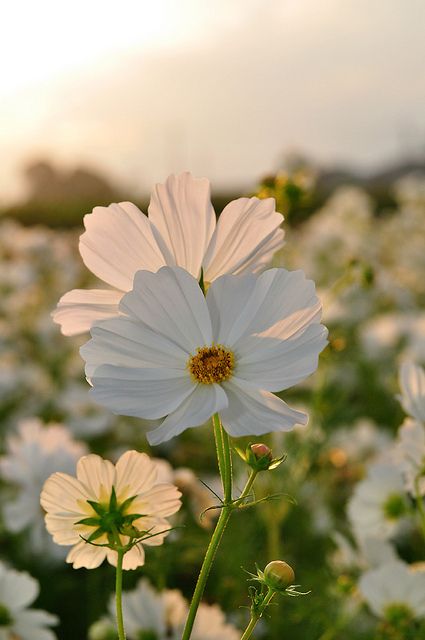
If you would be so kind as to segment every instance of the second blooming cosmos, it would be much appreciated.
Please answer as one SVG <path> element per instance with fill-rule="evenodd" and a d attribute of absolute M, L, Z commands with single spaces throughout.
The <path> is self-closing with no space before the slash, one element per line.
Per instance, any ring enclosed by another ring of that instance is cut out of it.
<path fill-rule="evenodd" d="M 212 283 L 205 297 L 195 277 L 179 267 L 163 267 L 156 273 L 141 270 L 135 276 L 133 289 L 122 298 L 119 309 L 122 315 L 97 323 L 92 329 L 92 339 L 80 350 L 86 362 L 86 374 L 93 387 L 92 394 L 97 401 L 116 413 L 150 419 L 163 419 L 161 425 L 147 434 L 150 444 L 157 444 L 179 434 L 187 428 L 201 425 L 218 411 L 224 427 L 231 436 L 258 435 L 272 431 L 287 431 L 297 423 L 306 424 L 307 415 L 291 408 L 273 393 L 287 389 L 310 375 L 317 367 L 318 356 L 327 342 L 327 330 L 320 323 L 321 305 L 315 293 L 314 283 L 306 279 L 302 271 L 289 272 L 284 269 L 271 269 L 259 275 L 221 276 Z"/>

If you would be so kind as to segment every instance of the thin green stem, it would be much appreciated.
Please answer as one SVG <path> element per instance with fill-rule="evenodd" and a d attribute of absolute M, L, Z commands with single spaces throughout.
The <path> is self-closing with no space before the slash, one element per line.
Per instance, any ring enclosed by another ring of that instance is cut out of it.
<path fill-rule="evenodd" d="M 201 568 L 191 602 L 188 615 L 182 636 L 182 640 L 189 640 L 191 635 L 196 615 L 214 559 L 225 529 L 227 525 L 234 507 L 232 503 L 232 469 L 230 445 L 228 437 L 221 424 L 220 418 L 218 414 L 214 414 L 212 419 L 216 444 L 218 464 L 221 477 L 224 495 L 224 504 L 212 536 L 205 556 Z"/>
<path fill-rule="evenodd" d="M 252 469 L 250 475 L 244 488 L 240 496 L 236 501 L 235 499 L 234 506 L 235 506 L 239 507 L 242 502 L 243 504 L 243 501 L 249 494 L 251 490 L 255 480 L 258 474 L 258 470 Z"/>
<path fill-rule="evenodd" d="M 116 612 L 117 624 L 118 636 L 119 640 L 126 640 L 126 636 L 124 626 L 122 604 L 122 572 L 124 552 L 121 548 L 120 550 L 117 550 L 118 557 L 116 571 Z"/>
<path fill-rule="evenodd" d="M 425 509 L 422 496 L 420 490 L 420 476 L 416 476 L 414 485 L 415 487 L 415 494 L 416 502 L 418 509 L 420 517 L 422 532 L 425 541 Z"/>
<path fill-rule="evenodd" d="M 257 610 L 251 612 L 251 618 L 249 623 L 242 636 L 241 635 L 241 640 L 248 640 L 251 636 L 259 620 L 262 616 L 265 610 L 270 603 L 275 593 L 269 588 L 268 591 L 264 598 L 262 603 Z"/>

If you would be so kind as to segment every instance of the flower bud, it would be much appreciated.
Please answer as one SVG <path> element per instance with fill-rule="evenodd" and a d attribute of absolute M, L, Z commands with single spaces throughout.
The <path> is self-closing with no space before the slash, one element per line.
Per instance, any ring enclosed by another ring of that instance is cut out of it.
<path fill-rule="evenodd" d="M 88 635 L 89 640 L 116 640 L 116 631 L 114 626 L 109 620 L 105 618 L 100 620 L 96 622 L 91 626 L 89 630 Z"/>
<path fill-rule="evenodd" d="M 246 460 L 251 467 L 257 471 L 267 470 L 272 462 L 273 458 L 272 452 L 270 448 L 266 444 L 262 443 L 257 443 L 249 446 L 246 451 Z"/>
<path fill-rule="evenodd" d="M 295 577 L 292 567 L 283 561 L 276 560 L 271 562 L 265 567 L 263 575 L 265 584 L 274 591 L 284 591 L 289 585 L 293 584 Z"/>

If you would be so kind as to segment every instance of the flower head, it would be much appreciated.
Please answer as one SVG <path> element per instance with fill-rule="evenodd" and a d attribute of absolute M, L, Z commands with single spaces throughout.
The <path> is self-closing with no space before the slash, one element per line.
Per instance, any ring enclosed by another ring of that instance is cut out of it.
<path fill-rule="evenodd" d="M 157 483 L 157 467 L 146 454 L 130 451 L 121 456 L 116 465 L 93 454 L 80 458 L 77 467 L 77 478 L 61 473 L 55 473 L 46 481 L 41 496 L 41 505 L 46 510 L 45 525 L 56 543 L 62 545 L 74 545 L 66 559 L 75 567 L 97 568 L 105 558 L 112 564 L 116 566 L 117 558 L 116 546 L 129 547 L 124 556 L 123 569 L 133 569 L 145 563 L 143 545 L 161 545 L 171 526 L 166 519 L 180 509 L 180 492 L 171 484 Z"/>
<path fill-rule="evenodd" d="M 3 500 L 4 505 L 2 509 L 6 529 L 14 533 L 28 529 L 29 546 L 34 552 L 48 551 L 49 555 L 63 559 L 63 554 L 46 533 L 44 522 L 44 515 L 40 507 L 40 493 L 47 478 L 56 471 L 67 473 L 74 473 L 78 459 L 88 451 L 83 443 L 74 440 L 65 426 L 60 424 L 45 425 L 37 418 L 23 420 L 19 425 L 17 434 L 8 436 L 6 440 L 6 455 L 0 457 L 0 477 L 14 486 L 15 496 L 9 500 Z"/>
<path fill-rule="evenodd" d="M 156 274 L 145 271 L 136 273 L 133 290 L 124 297 L 120 305 L 122 316 L 97 323 L 92 330 L 92 340 L 82 348 L 81 353 L 86 362 L 86 374 L 93 387 L 92 394 L 97 401 L 115 413 L 151 419 L 164 418 L 162 424 L 147 435 L 151 444 L 158 444 L 180 433 L 187 428 L 202 424 L 218 411 L 225 428 L 231 436 L 258 435 L 273 431 L 291 429 L 295 423 L 305 424 L 308 416 L 291 408 L 282 400 L 271 393 L 288 388 L 307 377 L 316 369 L 319 354 L 326 344 L 327 331 L 320 323 L 321 305 L 315 294 L 314 284 L 306 279 L 301 271 L 289 272 L 283 269 L 271 269 L 259 275 L 223 276 L 212 283 L 205 298 L 195 278 L 181 268 L 162 267 Z"/>
<path fill-rule="evenodd" d="M 411 613 L 412 617 L 419 618 L 425 618 L 425 571 L 416 571 L 403 562 L 396 560 L 364 573 L 359 582 L 359 589 L 374 614 L 379 617 L 385 617 L 396 607 L 401 611 L 401 607 Z"/>
<path fill-rule="evenodd" d="M 348 515 L 356 534 L 359 540 L 371 537 L 389 538 L 396 534 L 408 511 L 408 501 L 405 494 L 403 478 L 399 469 L 391 463 L 375 463 L 369 468 L 367 477 L 357 485 L 354 493 L 348 505 Z"/>
<path fill-rule="evenodd" d="M 56 636 L 48 627 L 58 623 L 57 617 L 42 610 L 28 609 L 29 605 L 37 598 L 39 591 L 39 586 L 37 581 L 27 573 L 19 572 L 8 568 L 0 561 L 0 639 L 5 640 L 16 638 L 22 640 L 55 640 Z"/>
<path fill-rule="evenodd" d="M 284 233 L 280 228 L 284 216 L 275 211 L 275 199 L 240 198 L 227 205 L 217 221 L 210 199 L 210 185 L 207 179 L 195 179 L 189 172 L 178 175 L 171 175 L 164 184 L 157 184 L 152 194 L 147 217 L 133 204 L 125 202 L 104 207 L 95 207 L 92 213 L 85 216 L 84 221 L 86 229 L 80 240 L 80 252 L 87 268 L 112 288 L 91 290 L 72 290 L 62 297 L 53 316 L 65 335 L 74 335 L 88 330 L 96 320 L 116 316 L 119 312 L 118 305 L 124 293 L 131 290 L 135 273 L 141 269 L 155 272 L 162 266 L 181 266 L 199 280 L 202 268 L 204 281 L 208 284 L 223 274 L 236 274 L 259 271 L 267 266 L 275 252 L 283 246 Z"/>
<path fill-rule="evenodd" d="M 165 590 L 161 592 L 155 591 L 146 579 L 140 579 L 134 590 L 123 593 L 123 611 L 126 622 L 126 629 L 128 640 L 136 640 L 140 638 L 152 640 L 180 640 L 188 611 L 188 604 L 179 590 Z M 237 629 L 226 622 L 225 616 L 218 605 L 208 605 L 201 603 L 195 621 L 191 638 L 195 640 L 236 640 L 241 636 Z M 112 598 L 109 606 L 110 618 L 104 618 L 91 628 L 89 635 L 90 640 L 106 640 L 113 635 L 114 623 L 114 602 Z"/>

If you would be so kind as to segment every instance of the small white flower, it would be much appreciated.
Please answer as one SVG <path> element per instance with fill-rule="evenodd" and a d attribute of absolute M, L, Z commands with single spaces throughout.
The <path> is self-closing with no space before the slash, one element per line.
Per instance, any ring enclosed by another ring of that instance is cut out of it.
<path fill-rule="evenodd" d="M 39 497 L 45 480 L 56 471 L 74 474 L 78 459 L 88 451 L 83 443 L 75 441 L 65 426 L 58 424 L 44 425 L 37 417 L 20 422 L 18 434 L 9 436 L 6 440 L 6 455 L 0 458 L 0 476 L 16 487 L 16 496 L 10 501 L 4 501 L 3 512 L 5 527 L 12 532 L 18 532 L 28 528 L 28 539 L 31 547 L 35 552 L 46 551 L 55 556 L 62 558 L 63 554 L 45 533 L 44 514 L 40 508 Z"/>
<path fill-rule="evenodd" d="M 17 571 L 7 568 L 5 564 L 0 561 L 0 640 L 56 640 L 56 635 L 47 627 L 58 624 L 58 620 L 56 616 L 41 610 L 29 609 L 29 605 L 35 600 L 39 592 L 39 586 L 37 581 L 27 573 Z"/>
<path fill-rule="evenodd" d="M 359 540 L 369 537 L 389 538 L 396 534 L 404 521 L 408 508 L 408 502 L 405 494 L 403 478 L 401 472 L 395 465 L 387 463 L 376 463 L 369 468 L 367 477 L 356 486 L 354 493 L 348 504 L 348 515 L 356 535 Z"/>
<path fill-rule="evenodd" d="M 406 488 L 414 497 L 419 489 L 419 495 L 425 495 L 425 430 L 424 425 L 414 420 L 407 418 L 399 429 L 398 434 L 398 440 L 396 448 L 396 453 L 400 463 L 400 467 L 404 473 Z M 416 488 L 416 481 L 418 485 Z"/>
<path fill-rule="evenodd" d="M 207 179 L 195 179 L 187 172 L 180 175 L 171 175 L 164 184 L 157 184 L 152 194 L 147 217 L 132 203 L 124 202 L 106 207 L 95 207 L 92 213 L 83 218 L 86 229 L 80 240 L 80 252 L 86 266 L 112 289 L 72 290 L 62 297 L 53 316 L 66 336 L 86 332 L 96 320 L 118 315 L 118 304 L 124 293 L 131 290 L 135 273 L 142 269 L 155 272 L 164 265 L 183 267 L 196 278 L 200 278 L 202 267 L 204 280 L 209 283 L 224 273 L 258 272 L 267 266 L 275 252 L 283 246 L 284 232 L 279 228 L 284 217 L 275 211 L 275 199 L 240 198 L 227 205 L 217 221 L 210 199 L 210 185 Z"/>
<path fill-rule="evenodd" d="M 92 394 L 97 401 L 115 413 L 150 419 L 165 418 L 161 425 L 148 434 L 149 443 L 157 444 L 177 435 L 189 427 L 201 425 L 218 411 L 229 435 L 237 436 L 289 430 L 297 423 L 306 424 L 307 415 L 291 408 L 273 393 L 290 387 L 307 377 L 317 368 L 319 354 L 326 344 L 327 331 L 320 323 L 321 304 L 316 296 L 313 282 L 306 280 L 302 271 L 290 272 L 283 269 L 271 269 L 259 275 L 223 276 L 212 283 L 205 298 L 195 278 L 181 268 L 162 267 L 156 274 L 141 270 L 135 276 L 134 289 L 123 298 L 120 308 L 124 315 L 101 322 L 92 328 L 92 340 L 80 350 L 86 362 L 86 374 L 93 386 Z"/>
<path fill-rule="evenodd" d="M 402 394 L 399 398 L 404 409 L 410 416 L 421 422 L 425 422 L 425 370 L 421 367 L 409 362 L 406 362 L 401 365 L 399 372 L 399 382 Z"/>
<path fill-rule="evenodd" d="M 137 640 L 141 637 L 147 637 L 153 640 L 180 640 L 188 612 L 188 605 L 186 601 L 178 590 L 167 590 L 157 593 L 146 579 L 140 579 L 134 590 L 122 593 L 123 614 L 128 640 Z M 201 603 L 198 610 L 191 637 L 194 640 L 238 640 L 240 633 L 232 625 L 227 623 L 224 614 L 218 605 L 208 605 Z M 109 603 L 110 625 L 108 629 L 107 619 L 102 619 L 102 628 L 105 634 L 112 628 L 115 610 L 115 603 L 113 597 Z M 95 640 L 97 628 L 94 624 L 89 633 L 89 637 Z M 102 637 L 99 631 L 98 636 Z"/>
<path fill-rule="evenodd" d="M 403 562 L 397 560 L 367 572 L 360 577 L 359 586 L 360 591 L 373 613 L 379 617 L 385 617 L 390 607 L 403 607 L 411 613 L 412 617 L 419 618 L 425 617 L 425 571 L 416 571 Z"/>
<path fill-rule="evenodd" d="M 130 543 L 130 530 L 133 538 L 142 538 L 144 534 L 152 536 L 138 542 L 124 555 L 123 569 L 133 569 L 144 564 L 144 545 L 161 545 L 170 528 L 166 518 L 177 512 L 181 505 L 179 492 L 174 485 L 157 483 L 157 467 L 146 454 L 129 451 L 121 456 L 116 465 L 93 454 L 81 458 L 77 465 L 77 478 L 63 473 L 55 473 L 46 481 L 41 496 L 41 504 L 46 512 L 45 520 L 47 529 L 58 545 L 74 545 L 68 554 L 67 561 L 76 568 L 85 567 L 90 569 L 98 567 L 106 557 L 110 564 L 116 565 L 118 552 L 106 546 L 109 542 L 108 536 L 117 533 L 123 546 Z"/>

